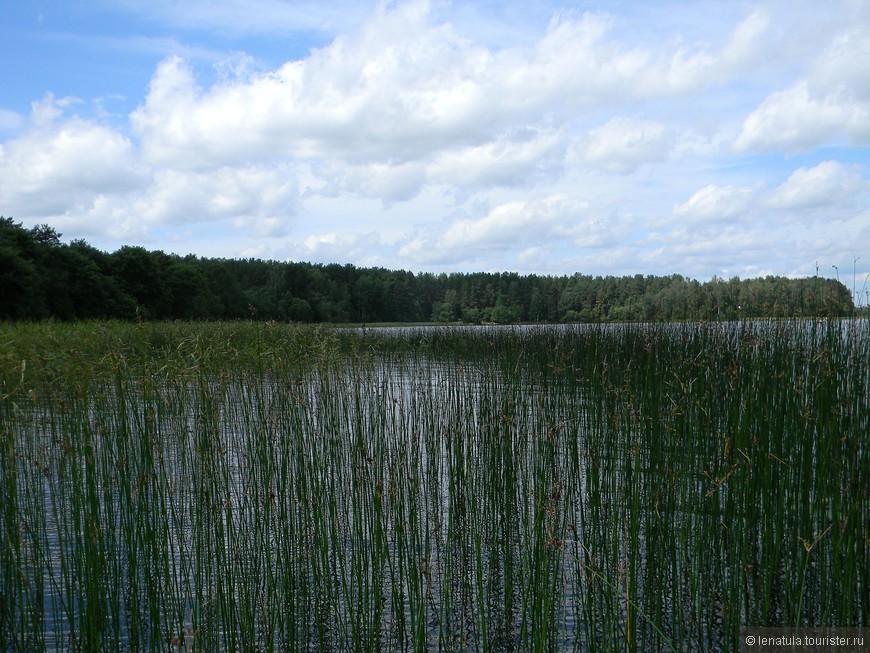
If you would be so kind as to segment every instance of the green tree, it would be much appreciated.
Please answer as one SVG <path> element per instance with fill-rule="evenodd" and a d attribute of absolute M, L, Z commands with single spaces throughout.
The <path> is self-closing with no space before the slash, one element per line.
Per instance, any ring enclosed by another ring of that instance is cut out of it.
<path fill-rule="evenodd" d="M 158 255 L 163 252 L 153 253 L 140 246 L 124 246 L 112 255 L 112 272 L 123 292 L 131 297 L 136 303 L 137 316 L 144 318 L 160 318 L 168 316 L 165 310 L 166 290 L 164 270 L 160 267 Z"/>
<path fill-rule="evenodd" d="M 45 305 L 40 278 L 34 263 L 23 258 L 17 250 L 5 245 L 0 245 L 0 319 L 39 319 L 47 316 L 47 309 Z"/>
<path fill-rule="evenodd" d="M 167 316 L 174 318 L 191 319 L 218 318 L 220 314 L 216 299 L 213 295 L 203 271 L 192 262 L 178 259 L 170 262 L 166 268 L 164 276 L 164 284 L 167 294 L 163 308 Z"/>

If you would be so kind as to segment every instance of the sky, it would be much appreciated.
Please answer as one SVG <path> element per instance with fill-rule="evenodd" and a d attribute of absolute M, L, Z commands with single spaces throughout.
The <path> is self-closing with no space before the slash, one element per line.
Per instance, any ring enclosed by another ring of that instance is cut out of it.
<path fill-rule="evenodd" d="M 597 2 L 449 0 L 5 0 L 0 17 L 0 213 L 29 227 L 46 222 L 62 233 L 62 240 L 82 239 L 107 252 L 129 244 L 183 255 L 338 263 L 426 272 L 512 271 L 545 275 L 680 274 L 701 280 L 769 275 L 839 277 L 864 305 L 870 297 L 870 3 L 863 0 L 614 0 Z"/>

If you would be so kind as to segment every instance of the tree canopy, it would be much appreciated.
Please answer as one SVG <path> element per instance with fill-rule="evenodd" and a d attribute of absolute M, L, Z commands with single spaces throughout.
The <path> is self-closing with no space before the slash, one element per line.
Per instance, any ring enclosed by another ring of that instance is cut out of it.
<path fill-rule="evenodd" d="M 593 276 L 579 273 L 568 276 L 520 275 L 514 272 L 431 274 L 334 264 L 185 257 L 128 245 L 112 253 L 103 252 L 78 239 L 64 245 L 58 232 L 47 224 L 28 229 L 10 218 L 0 217 L 0 320 L 64 319 L 233 319 L 248 318 L 310 322 L 448 322 L 485 323 L 709 320 L 762 317 L 849 316 L 856 311 L 848 288 L 837 280 L 818 277 L 794 279 L 772 275 L 763 278 L 699 281 L 676 274 L 669 276 Z"/>

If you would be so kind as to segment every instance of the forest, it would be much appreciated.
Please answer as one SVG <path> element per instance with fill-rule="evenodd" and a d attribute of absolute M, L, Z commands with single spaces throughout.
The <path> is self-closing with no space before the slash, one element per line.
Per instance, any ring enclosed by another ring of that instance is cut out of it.
<path fill-rule="evenodd" d="M 332 323 L 525 323 L 714 320 L 783 317 L 844 317 L 856 315 L 850 290 L 840 281 L 817 276 L 797 279 L 775 276 L 760 278 L 699 281 L 676 274 L 668 276 L 595 276 L 579 273 L 562 276 L 521 275 L 514 272 L 436 274 L 332 264 L 180 256 L 128 245 L 108 254 L 81 240 L 62 243 L 60 233 L 45 223 L 29 229 L 10 218 L 0 217 L 0 320 L 87 319 L 158 320 L 224 320 L 247 319 Z"/>

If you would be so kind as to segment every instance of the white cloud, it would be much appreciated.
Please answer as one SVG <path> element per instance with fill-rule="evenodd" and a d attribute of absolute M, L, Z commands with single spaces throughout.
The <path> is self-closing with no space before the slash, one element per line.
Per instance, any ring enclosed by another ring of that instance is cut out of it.
<path fill-rule="evenodd" d="M 61 226 L 63 231 L 79 230 L 86 234 L 103 233 L 123 244 L 132 240 L 150 242 L 155 231 L 183 234 L 194 225 L 205 225 L 231 234 L 273 238 L 286 235 L 298 210 L 299 196 L 295 171 L 279 168 L 240 167 L 218 169 L 207 174 L 188 171 L 155 170 L 147 182 L 136 188 L 84 194 L 78 205 L 61 205 L 51 208 L 51 222 Z M 197 242 L 192 242 L 188 252 L 198 252 Z"/>
<path fill-rule="evenodd" d="M 44 103 L 35 103 L 30 128 L 0 147 L 0 204 L 14 215 L 46 215 L 61 214 L 73 208 L 91 205 L 95 196 L 100 193 L 126 192 L 141 187 L 147 180 L 146 171 L 137 164 L 135 150 L 131 141 L 116 131 L 101 125 L 76 118 L 54 123 L 63 111 L 61 106 L 49 97 Z"/>
<path fill-rule="evenodd" d="M 809 275 L 816 261 L 849 261 L 866 248 L 870 234 L 866 199 L 870 193 L 870 182 L 862 176 L 860 167 L 833 161 L 824 161 L 814 166 L 796 169 L 781 185 L 771 188 L 710 184 L 700 189 L 687 201 L 675 206 L 670 220 L 659 224 L 660 229 L 649 233 L 640 249 L 646 252 L 650 266 L 660 267 L 668 260 L 679 261 L 684 274 L 708 277 L 716 269 L 743 276 L 771 273 L 776 274 Z"/>
<path fill-rule="evenodd" d="M 510 269 L 528 265 L 534 260 L 544 261 L 555 246 L 581 240 L 588 231 L 602 228 L 588 203 L 562 195 L 549 195 L 530 200 L 503 201 L 479 217 L 460 217 L 443 226 L 430 225 L 411 234 L 399 247 L 398 255 L 416 264 L 472 264 L 487 257 L 497 256 Z"/>
<path fill-rule="evenodd" d="M 306 238 L 302 246 L 295 246 L 290 248 L 288 253 L 298 260 L 326 262 L 343 262 L 354 261 L 357 265 L 370 266 L 379 266 L 387 262 L 378 255 L 384 247 L 378 232 L 332 232 L 315 234 Z"/>
<path fill-rule="evenodd" d="M 776 92 L 767 97 L 761 105 L 747 117 L 734 145 L 738 151 L 783 149 L 790 150 L 805 150 L 830 142 L 842 133 L 860 142 L 870 142 L 870 105 L 857 101 L 851 89 L 843 87 L 823 94 L 813 94 L 807 81 L 801 81 L 785 91 Z"/>
<path fill-rule="evenodd" d="M 390 11 L 380 10 L 356 35 L 339 38 L 303 60 L 288 62 L 272 73 L 258 75 L 249 81 L 215 85 L 207 90 L 199 88 L 189 66 L 177 57 L 164 61 L 155 73 L 146 102 L 132 116 L 132 123 L 148 157 L 157 163 L 182 162 L 188 165 L 222 164 L 237 159 L 266 159 L 270 157 L 329 158 L 338 157 L 357 162 L 407 160 L 437 149 L 482 138 L 477 130 L 485 121 L 486 99 L 477 80 L 469 78 L 478 49 L 455 38 L 448 26 L 428 26 L 425 11 L 414 4 Z"/>
<path fill-rule="evenodd" d="M 325 181 L 325 185 L 316 192 L 320 194 L 335 197 L 345 194 L 359 198 L 379 199 L 386 207 L 394 202 L 408 200 L 417 195 L 428 180 L 425 165 L 417 162 L 405 162 L 393 164 L 383 163 L 371 163 L 354 166 L 345 165 L 338 162 L 331 163 L 318 167 L 317 172 Z"/>
<path fill-rule="evenodd" d="M 623 117 L 615 117 L 599 127 L 593 129 L 577 144 L 580 155 L 587 163 L 610 172 L 623 173 L 631 172 L 646 163 L 661 161 L 666 158 L 673 139 L 664 125 L 655 121 L 635 119 Z"/>
<path fill-rule="evenodd" d="M 509 132 L 518 126 L 542 134 L 554 134 L 586 112 L 621 101 L 669 95 L 723 81 L 739 73 L 766 23 L 754 14 L 737 27 L 730 43 L 717 52 L 704 49 L 689 55 L 678 50 L 670 57 L 623 45 L 607 36 L 613 20 L 597 14 L 560 14 L 534 46 L 491 50 L 457 34 L 449 23 L 434 23 L 426 2 L 380 7 L 356 33 L 339 37 L 303 59 L 288 62 L 274 71 L 221 82 L 206 89 L 200 88 L 188 64 L 179 58 L 166 59 L 155 72 L 146 101 L 131 115 L 132 125 L 142 140 L 144 154 L 154 163 L 197 166 L 223 165 L 236 160 L 265 160 L 276 155 L 310 159 L 342 159 L 356 164 L 404 162 L 515 141 Z M 644 137 L 654 140 L 661 136 L 647 132 Z"/>
<path fill-rule="evenodd" d="M 768 30 L 771 20 L 766 12 L 758 10 L 749 15 L 735 27 L 725 45 L 718 51 L 712 51 L 709 45 L 703 44 L 694 48 L 680 47 L 668 57 L 661 55 L 648 76 L 637 80 L 646 94 L 659 95 L 664 88 L 673 93 L 682 93 L 720 83 L 744 72 L 755 65 L 765 44 Z"/>
<path fill-rule="evenodd" d="M 734 147 L 739 151 L 784 149 L 788 150 L 807 150 L 816 146 L 845 141 L 864 146 L 870 144 L 870 26 L 865 21 L 833 35 L 828 45 L 810 64 L 803 75 L 787 88 L 770 93 L 746 118 Z"/>
<path fill-rule="evenodd" d="M 70 106 L 81 103 L 81 99 L 71 96 L 60 98 L 55 98 L 53 93 L 49 92 L 40 100 L 34 100 L 31 104 L 30 124 L 38 128 L 47 127 L 53 124 L 57 118 L 61 117 L 65 109 Z"/>
<path fill-rule="evenodd" d="M 377 162 L 355 165 L 334 159 L 314 167 L 314 172 L 323 181 L 316 193 L 337 198 L 341 195 L 375 199 L 380 199 L 385 206 L 414 198 L 429 185 L 448 190 L 455 198 L 466 199 L 469 194 L 491 187 L 527 187 L 556 179 L 563 168 L 565 143 L 562 134 L 551 132 L 539 133 L 533 132 L 500 137 L 490 142 L 473 146 L 445 149 L 432 156 L 411 161 Z"/>
<path fill-rule="evenodd" d="M 809 78 L 813 86 L 823 92 L 830 92 L 842 88 L 849 88 L 860 98 L 865 100 L 870 99 L 870 23 L 857 26 L 835 35 L 828 46 L 815 60 L 809 71 Z"/>
<path fill-rule="evenodd" d="M 521 269 L 540 270 L 546 269 L 549 258 L 552 252 L 552 247 L 548 246 L 532 246 L 518 253 L 516 259 Z"/>
<path fill-rule="evenodd" d="M 157 170 L 153 184 L 131 208 L 144 219 L 159 224 L 179 224 L 234 218 L 240 225 L 250 219 L 281 221 L 294 215 L 298 207 L 298 187 L 294 172 L 286 167 L 224 167 L 207 173 L 172 170 Z M 266 229 L 266 233 L 273 233 L 273 229 Z"/>
<path fill-rule="evenodd" d="M 673 210 L 673 214 L 676 218 L 692 223 L 715 222 L 737 219 L 745 217 L 746 212 L 754 198 L 755 191 L 749 188 L 730 185 L 724 186 L 710 184 L 698 190 L 688 201 L 676 205 Z"/>
<path fill-rule="evenodd" d="M 139 152 L 132 141 L 111 127 L 76 117 L 63 117 L 64 112 L 77 102 L 71 99 L 56 100 L 49 94 L 42 101 L 34 102 L 29 124 L 19 136 L 0 145 L 0 205 L 12 215 L 27 219 L 47 219 L 61 228 L 88 234 L 104 232 L 115 238 L 144 238 L 154 226 L 176 226 L 201 222 L 234 222 L 264 236 L 286 232 L 287 221 L 295 215 L 300 204 L 296 170 L 287 164 L 223 166 L 206 172 L 152 167 L 141 162 Z"/>
<path fill-rule="evenodd" d="M 557 177 L 564 163 L 565 139 L 563 134 L 551 131 L 544 131 L 502 136 L 483 144 L 446 150 L 439 153 L 428 167 L 430 177 L 434 182 L 446 184 L 459 189 L 477 189 L 492 186 L 521 187 Z"/>
<path fill-rule="evenodd" d="M 825 161 L 812 168 L 800 168 L 792 173 L 782 185 L 772 191 L 765 201 L 771 207 L 790 210 L 849 205 L 855 201 L 859 193 L 867 193 L 870 188 L 870 182 L 862 177 L 858 167 L 845 165 L 836 161 Z"/>
<path fill-rule="evenodd" d="M 572 236 L 576 230 L 576 224 L 588 209 L 588 204 L 561 196 L 553 196 L 530 202 L 518 201 L 506 203 L 496 207 L 485 216 L 477 219 L 460 219 L 453 223 L 438 240 L 438 247 L 447 249 L 463 247 L 492 248 L 526 246 L 554 236 Z"/>
<path fill-rule="evenodd" d="M 623 51 L 617 44 L 606 42 L 605 37 L 612 21 L 604 16 L 586 13 L 577 18 L 569 14 L 559 15 L 553 19 L 547 32 L 528 56 L 519 51 L 501 59 L 500 82 L 502 98 L 493 98 L 503 102 L 512 102 L 519 108 L 526 107 L 537 111 L 543 102 L 553 110 L 574 110 L 591 106 L 602 100 L 614 100 L 632 93 L 630 85 L 649 65 L 649 52 L 632 49 Z"/>
<path fill-rule="evenodd" d="M 714 274 L 747 276 L 747 262 L 754 262 L 761 266 L 755 270 L 755 275 L 770 273 L 779 266 L 780 262 L 772 260 L 786 236 L 779 231 L 762 226 L 725 223 L 715 229 L 699 231 L 691 226 L 678 226 L 665 234 L 660 234 L 638 249 L 637 256 L 642 263 L 642 269 L 654 268 L 666 274 L 674 270 L 673 261 L 681 261 L 680 274 L 704 278 Z M 796 249 L 789 249 L 789 255 L 800 254 Z"/>

